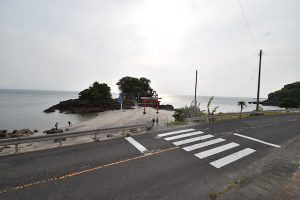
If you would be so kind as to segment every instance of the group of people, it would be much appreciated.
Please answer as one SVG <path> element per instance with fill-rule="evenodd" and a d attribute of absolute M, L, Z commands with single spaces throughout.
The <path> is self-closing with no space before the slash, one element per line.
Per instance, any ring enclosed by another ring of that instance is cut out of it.
<path fill-rule="evenodd" d="M 55 128 L 57 131 L 58 127 L 58 122 L 56 122 L 55 124 Z M 69 128 L 70 127 L 72 126 L 72 122 L 68 121 Z"/>
<path fill-rule="evenodd" d="M 159 121 L 158 117 L 157 116 L 156 121 L 153 117 L 152 121 L 154 125 L 155 121 L 156 123 L 157 126 Z"/>

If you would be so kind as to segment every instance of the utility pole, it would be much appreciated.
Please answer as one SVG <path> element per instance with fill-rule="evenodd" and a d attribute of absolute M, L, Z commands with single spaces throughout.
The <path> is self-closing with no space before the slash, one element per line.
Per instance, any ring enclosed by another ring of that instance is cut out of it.
<path fill-rule="evenodd" d="M 197 93 L 197 69 L 196 71 L 196 75 L 195 88 L 195 98 L 194 101 L 196 107 L 197 105 L 196 97 Z"/>
<path fill-rule="evenodd" d="M 258 55 L 260 55 L 259 62 L 259 69 L 258 82 L 257 97 L 256 107 L 256 111 L 259 111 L 259 105 L 260 91 L 260 86 L 261 72 L 261 64 L 262 54 L 262 50 L 260 50 L 260 54 Z"/>

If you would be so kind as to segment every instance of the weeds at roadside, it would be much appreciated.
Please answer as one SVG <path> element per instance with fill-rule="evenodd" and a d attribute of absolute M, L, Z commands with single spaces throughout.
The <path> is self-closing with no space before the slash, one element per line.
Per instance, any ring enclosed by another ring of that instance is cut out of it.
<path fill-rule="evenodd" d="M 180 125 L 185 125 L 186 123 L 186 122 L 178 120 L 174 120 L 176 121 L 169 122 L 168 121 L 167 126 Z"/>
<path fill-rule="evenodd" d="M 230 182 L 225 188 L 224 190 L 220 192 L 216 192 L 212 193 L 209 194 L 210 200 L 215 200 L 220 197 L 224 195 L 227 192 L 235 187 L 236 187 L 244 181 L 250 177 L 243 176 L 238 179 L 238 180 Z"/>

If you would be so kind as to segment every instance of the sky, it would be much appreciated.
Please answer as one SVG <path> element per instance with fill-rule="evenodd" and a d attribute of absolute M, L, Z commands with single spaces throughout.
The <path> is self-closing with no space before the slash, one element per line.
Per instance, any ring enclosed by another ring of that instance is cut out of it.
<path fill-rule="evenodd" d="M 145 77 L 150 79 L 152 88 L 160 94 L 177 94 L 194 95 L 195 71 L 198 70 L 198 85 L 197 94 L 207 96 L 227 96 L 252 97 L 256 96 L 259 55 L 259 49 L 263 49 L 262 65 L 261 96 L 266 97 L 269 93 L 281 88 L 286 84 L 300 80 L 300 0 L 294 0 L 172 0 L 91 0 L 87 1 L 81 0 L 0 0 L 0 89 L 23 89 L 77 91 L 85 89 L 95 81 L 108 84 L 113 92 L 119 92 L 116 84 L 123 76 Z"/>

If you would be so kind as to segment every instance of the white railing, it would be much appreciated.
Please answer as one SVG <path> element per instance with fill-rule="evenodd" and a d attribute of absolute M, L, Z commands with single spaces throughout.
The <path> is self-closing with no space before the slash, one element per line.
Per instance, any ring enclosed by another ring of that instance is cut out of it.
<path fill-rule="evenodd" d="M 6 139 L 1 139 L 0 142 L 0 146 L 15 145 L 15 153 L 19 152 L 18 151 L 18 145 L 20 144 L 36 142 L 53 140 L 57 140 L 59 141 L 59 145 L 62 146 L 62 140 L 66 139 L 67 138 L 77 137 L 81 136 L 94 135 L 94 140 L 97 140 L 97 135 L 101 133 L 115 132 L 119 131 L 123 131 L 140 128 L 145 129 L 146 133 L 149 129 L 149 126 L 146 124 L 135 124 L 137 125 L 132 125 L 117 127 L 99 129 L 82 131 L 77 131 L 60 133 L 50 134 L 37 136 L 23 137 L 10 138 Z"/>

